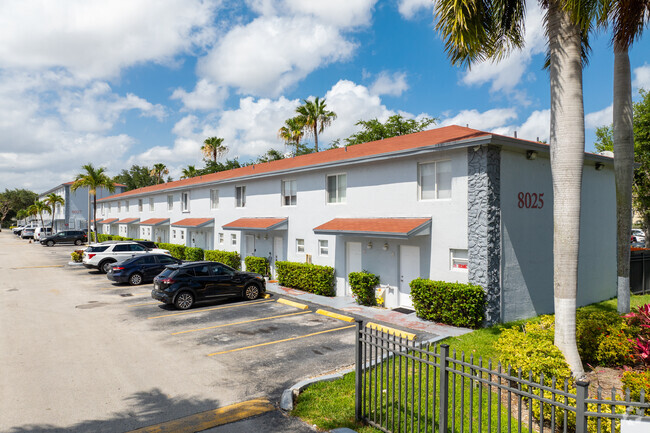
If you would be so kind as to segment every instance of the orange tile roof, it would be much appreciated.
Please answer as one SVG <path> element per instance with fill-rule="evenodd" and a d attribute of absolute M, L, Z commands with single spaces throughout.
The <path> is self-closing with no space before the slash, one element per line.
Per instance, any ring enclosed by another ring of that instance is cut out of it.
<path fill-rule="evenodd" d="M 167 218 L 152 218 L 140 222 L 140 225 L 157 225 L 168 222 L 171 219 Z"/>
<path fill-rule="evenodd" d="M 185 218 L 187 219 L 180 220 L 171 224 L 172 226 L 189 227 L 199 227 L 213 222 L 215 218 Z"/>
<path fill-rule="evenodd" d="M 127 218 L 117 221 L 118 224 L 129 224 L 134 223 L 139 221 L 139 218 Z"/>
<path fill-rule="evenodd" d="M 97 224 L 102 222 L 104 220 L 102 219 L 99 219 L 95 220 L 91 220 L 91 223 L 93 223 Z"/>
<path fill-rule="evenodd" d="M 114 223 L 118 221 L 118 218 L 111 218 L 100 221 L 103 224 L 109 224 Z"/>
<path fill-rule="evenodd" d="M 279 225 L 287 221 L 287 218 L 241 218 L 236 220 L 222 226 L 225 229 L 257 229 L 266 230 L 271 229 L 275 226 Z"/>
<path fill-rule="evenodd" d="M 417 232 L 430 222 L 432 218 L 335 218 L 313 229 L 315 233 L 326 234 L 349 234 L 372 235 L 389 235 L 403 237 L 407 237 Z"/>
<path fill-rule="evenodd" d="M 493 135 L 489 133 L 469 128 L 453 125 L 431 130 L 345 147 L 263 163 L 186 179 L 140 188 L 103 198 L 97 201 L 110 200 L 134 195 L 158 192 L 173 188 L 179 188 L 248 176 L 312 166 L 327 163 L 338 162 L 421 147 L 439 145 Z"/>

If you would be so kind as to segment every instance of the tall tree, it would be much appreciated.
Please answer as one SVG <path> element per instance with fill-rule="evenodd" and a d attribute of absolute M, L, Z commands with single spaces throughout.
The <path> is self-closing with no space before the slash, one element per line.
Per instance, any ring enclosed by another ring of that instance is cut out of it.
<path fill-rule="evenodd" d="M 11 204 L 8 198 L 5 198 L 1 193 L 0 195 L 0 233 L 2 230 L 2 226 L 7 215 L 11 210 Z"/>
<path fill-rule="evenodd" d="M 156 180 L 156 184 L 159 184 L 163 182 L 163 178 L 164 176 L 169 174 L 169 171 L 165 164 L 161 163 L 156 163 L 150 171 L 150 175 L 154 177 Z"/>
<path fill-rule="evenodd" d="M 205 166 L 200 172 L 200 175 L 208 174 L 218 172 L 225 171 L 242 167 L 241 163 L 239 162 L 237 158 L 232 159 L 227 159 L 224 163 L 212 161 L 206 161 Z"/>
<path fill-rule="evenodd" d="M 568 2 L 557 0 L 544 0 L 541 5 L 546 9 L 545 28 L 548 41 L 548 62 L 550 73 L 551 107 L 550 137 L 552 181 L 554 194 L 554 242 L 553 246 L 554 266 L 555 344 L 563 353 L 574 375 L 579 378 L 585 374 L 577 348 L 576 335 L 576 308 L 581 184 L 584 156 L 584 117 L 582 79 L 583 62 L 589 50 L 587 37 L 595 17 L 596 1 Z M 524 19 L 526 7 L 525 0 L 506 2 L 496 0 L 478 3 L 465 0 L 439 0 L 435 7 L 438 22 L 436 27 L 443 35 L 446 50 L 454 64 L 470 64 L 489 59 L 498 60 L 524 45 Z"/>
<path fill-rule="evenodd" d="M 126 189 L 127 191 L 157 184 L 157 178 L 151 174 L 151 169 L 145 166 L 133 165 L 128 170 L 123 168 L 119 175 L 114 176 L 113 181 L 116 183 L 120 183 L 126 185 Z"/>
<path fill-rule="evenodd" d="M 304 135 L 304 125 L 301 117 L 297 116 L 286 120 L 284 125 L 279 129 L 278 133 L 278 137 L 284 141 L 285 145 L 294 146 L 294 155 L 297 154 L 301 144 L 301 141 Z"/>
<path fill-rule="evenodd" d="M 92 198 L 93 202 L 93 212 L 92 219 L 93 225 L 89 224 L 90 237 L 88 238 L 92 240 L 92 234 L 94 231 L 95 241 L 97 241 L 96 223 L 96 213 L 97 207 L 96 203 L 97 199 L 97 192 L 99 188 L 104 188 L 113 194 L 115 190 L 114 182 L 105 174 L 105 169 L 102 167 L 96 169 L 91 163 L 85 164 L 87 165 L 82 166 L 83 172 L 76 175 L 74 182 L 71 186 L 71 190 L 75 191 L 80 188 L 87 187 Z"/>
<path fill-rule="evenodd" d="M 44 222 L 43 216 L 43 212 L 46 212 L 52 214 L 50 207 L 43 201 L 36 200 L 31 206 L 29 206 L 28 210 L 33 216 L 39 215 L 41 223 L 41 227 L 45 227 Z"/>
<path fill-rule="evenodd" d="M 195 177 L 200 175 L 200 171 L 196 169 L 197 168 L 193 165 L 189 165 L 187 168 L 183 168 L 182 171 L 181 179 L 185 179 Z"/>
<path fill-rule="evenodd" d="M 207 160 L 210 160 L 216 163 L 218 159 L 224 156 L 228 151 L 228 147 L 223 144 L 224 139 L 217 137 L 209 137 L 204 140 L 204 144 L 201 148 L 201 150 Z"/>
<path fill-rule="evenodd" d="M 314 137 L 315 144 L 314 148 L 317 153 L 318 151 L 318 134 L 323 132 L 326 127 L 330 126 L 337 116 L 334 112 L 327 110 L 325 99 L 321 99 L 317 96 L 313 101 L 307 100 L 303 100 L 303 105 L 299 106 L 296 110 L 298 117 L 303 125 L 303 129 L 308 133 Z"/>
<path fill-rule="evenodd" d="M 29 212 L 25 209 L 21 209 L 16 212 L 16 216 L 15 217 L 17 221 L 17 223 L 22 220 L 26 219 L 29 215 Z"/>
<path fill-rule="evenodd" d="M 9 203 L 9 210 L 6 215 L 6 218 L 10 220 L 15 217 L 18 210 L 25 209 L 32 204 L 38 199 L 38 194 L 25 189 L 5 189 L 4 193 L 0 193 L 0 196 Z"/>
<path fill-rule="evenodd" d="M 346 145 L 351 145 L 380 140 L 387 138 L 409 134 L 422 131 L 432 124 L 435 124 L 436 119 L 427 117 L 421 120 L 411 119 L 406 119 L 398 113 L 397 115 L 390 116 L 386 122 L 382 123 L 376 118 L 365 121 L 360 119 L 355 125 L 362 127 L 362 130 L 345 139 Z"/>
<path fill-rule="evenodd" d="M 257 164 L 284 159 L 284 155 L 280 152 L 274 149 L 269 149 L 267 152 L 257 158 L 257 160 L 253 162 L 253 164 Z"/>
<path fill-rule="evenodd" d="M 59 205 L 64 206 L 65 202 L 64 198 L 54 193 L 49 193 L 44 200 L 45 204 L 49 206 L 52 212 L 51 227 L 54 232 L 54 216 L 56 212 L 56 206 Z"/>

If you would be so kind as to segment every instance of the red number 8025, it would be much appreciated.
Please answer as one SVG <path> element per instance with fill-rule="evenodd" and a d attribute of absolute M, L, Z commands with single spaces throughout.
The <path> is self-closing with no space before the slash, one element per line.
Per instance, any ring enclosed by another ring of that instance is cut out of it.
<path fill-rule="evenodd" d="M 543 197 L 545 193 L 530 193 L 518 192 L 518 208 L 526 208 L 539 209 L 543 208 L 544 202 Z"/>

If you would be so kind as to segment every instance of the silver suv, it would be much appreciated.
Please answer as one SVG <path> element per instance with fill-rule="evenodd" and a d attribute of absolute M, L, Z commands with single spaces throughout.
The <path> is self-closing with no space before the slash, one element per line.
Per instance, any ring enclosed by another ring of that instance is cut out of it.
<path fill-rule="evenodd" d="M 111 268 L 113 263 L 125 260 L 136 255 L 152 253 L 171 255 L 168 250 L 153 248 L 148 248 L 136 242 L 120 242 L 118 243 L 103 243 L 90 245 L 83 253 L 83 263 L 86 268 L 95 268 L 103 273 L 107 273 Z"/>

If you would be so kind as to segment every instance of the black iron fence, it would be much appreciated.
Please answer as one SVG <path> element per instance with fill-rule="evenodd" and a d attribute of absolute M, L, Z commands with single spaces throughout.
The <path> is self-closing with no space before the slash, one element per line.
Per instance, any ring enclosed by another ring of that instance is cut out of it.
<path fill-rule="evenodd" d="M 426 347 L 405 338 L 363 326 L 363 322 L 358 321 L 356 335 L 356 376 L 355 417 L 385 432 L 397 433 L 416 432 L 490 432 L 547 432 L 608 433 L 632 431 L 650 431 L 650 403 L 646 402 L 643 390 L 635 400 L 628 389 L 622 397 L 613 389 L 606 394 L 600 386 L 590 397 L 588 381 L 571 384 L 566 380 L 560 383 L 553 378 L 537 377 L 479 359 L 450 351 L 448 345 Z M 621 423 L 632 425 L 631 430 L 621 430 Z"/>

